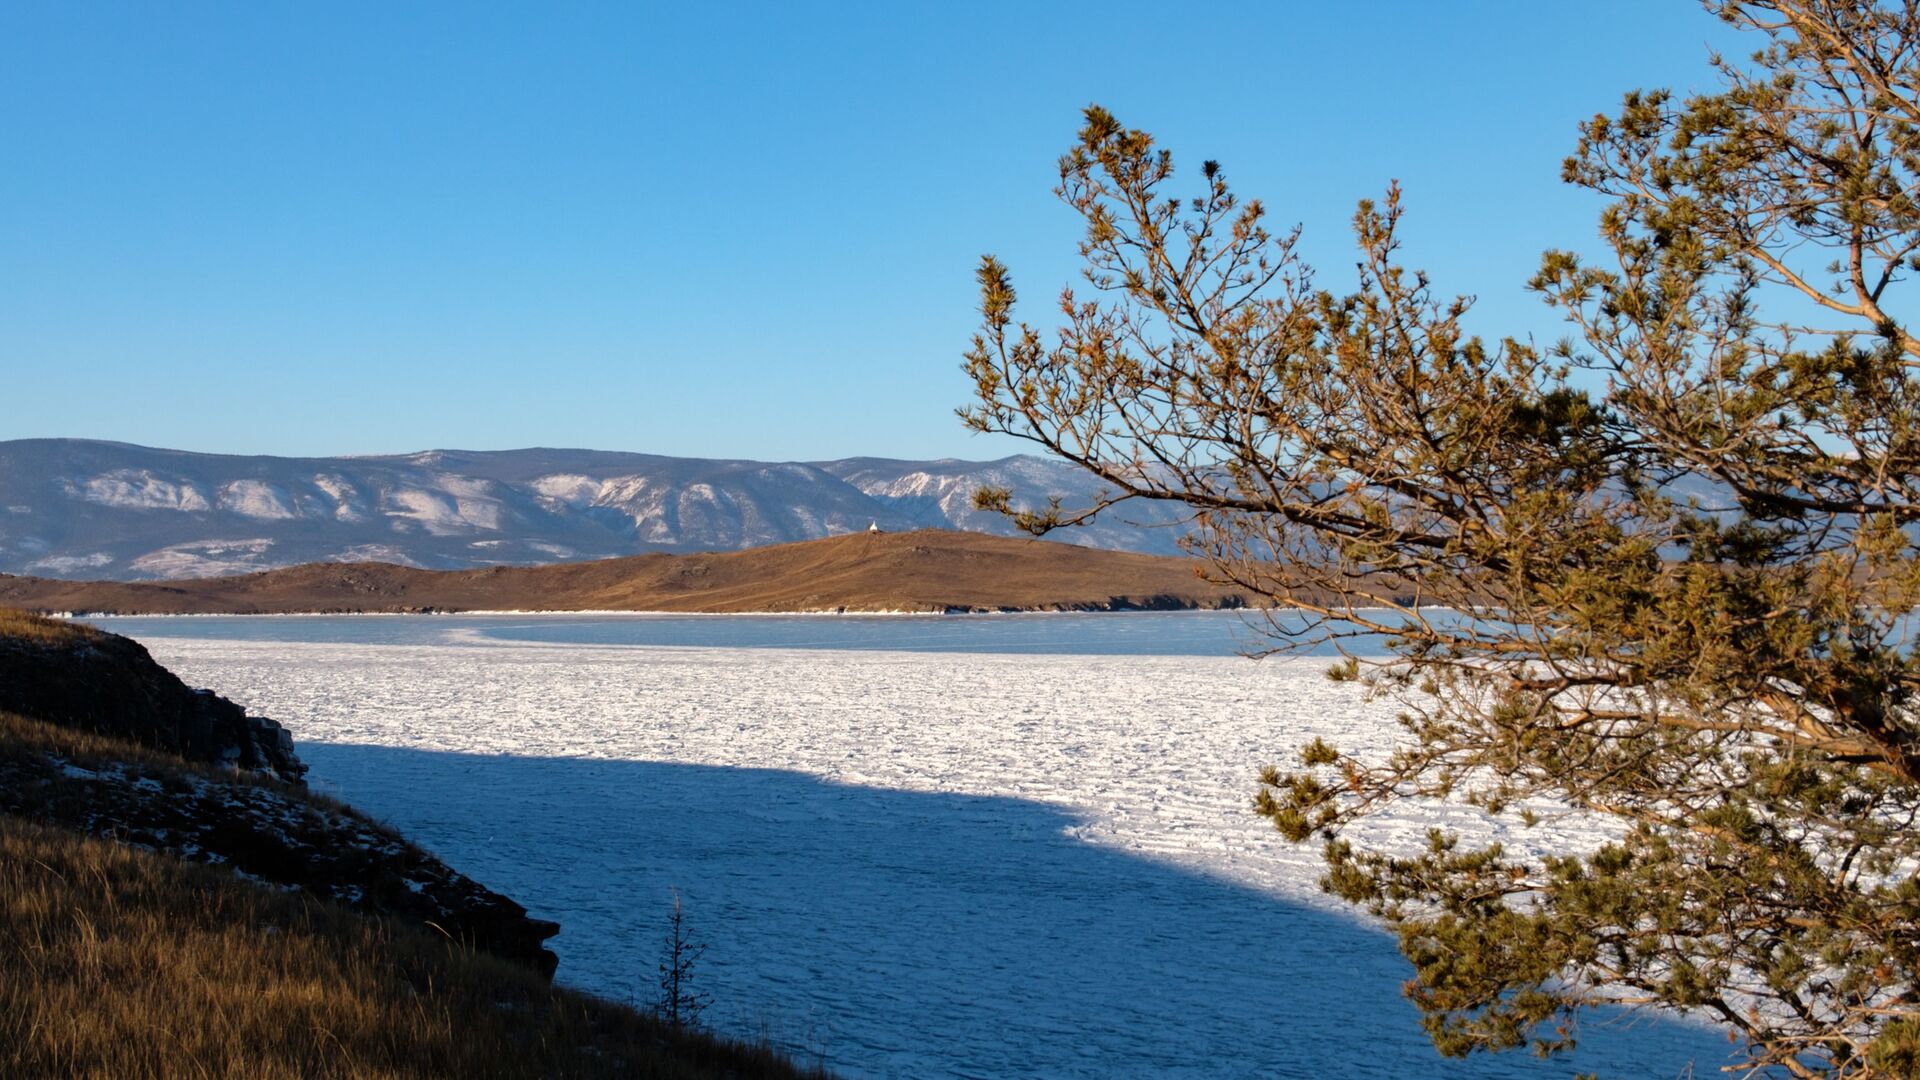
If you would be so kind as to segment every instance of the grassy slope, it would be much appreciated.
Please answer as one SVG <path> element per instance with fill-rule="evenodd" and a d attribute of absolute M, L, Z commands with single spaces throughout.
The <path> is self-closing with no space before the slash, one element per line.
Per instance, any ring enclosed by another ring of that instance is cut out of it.
<path fill-rule="evenodd" d="M 106 812 L 97 774 L 115 770 L 145 791 L 186 794 L 215 782 L 229 787 L 250 781 L 121 739 L 0 712 L 0 773 L 15 777 L 0 802 L 21 812 L 0 814 L 0 1077 L 460 1077 L 581 1076 L 738 1077 L 799 1075 L 793 1065 L 762 1049 L 674 1030 L 630 1008 L 553 987 L 534 970 L 461 947 L 425 927 L 359 914 L 307 892 L 266 887 L 221 866 L 207 866 L 47 822 L 76 822 L 75 806 Z M 0 611 L 0 633 L 56 645 L 89 640 L 90 630 Z M 317 817 L 351 814 L 339 803 L 265 781 L 260 795 L 305 801 Z M 114 826 L 119 838 L 161 848 L 160 832 Z"/>
<path fill-rule="evenodd" d="M 1210 585 L 1196 575 L 1194 561 L 1091 549 L 1068 544 L 926 529 L 902 534 L 860 534 L 732 552 L 682 556 L 653 555 L 579 563 L 438 573 L 382 564 L 313 564 L 239 577 L 136 584 L 0 577 L 0 603 L 39 610 L 139 613 L 462 610 L 466 609 L 706 611 L 1100 609 L 1115 607 L 1220 607 L 1244 602 L 1239 594 Z"/>
<path fill-rule="evenodd" d="M 0 637 L 39 646 L 63 647 L 96 643 L 107 636 L 89 626 L 44 618 L 27 612 L 0 607 Z"/>
<path fill-rule="evenodd" d="M 353 915 L 334 905 L 245 883 L 231 873 L 0 815 L 0 1059 L 0 1076 L 277 1078 L 281 1077 L 786 1076 L 796 1072 L 769 1052 L 699 1036 L 676 1034 L 654 1019 L 620 1006 L 551 987 L 529 970 L 451 946 L 425 933 Z"/>

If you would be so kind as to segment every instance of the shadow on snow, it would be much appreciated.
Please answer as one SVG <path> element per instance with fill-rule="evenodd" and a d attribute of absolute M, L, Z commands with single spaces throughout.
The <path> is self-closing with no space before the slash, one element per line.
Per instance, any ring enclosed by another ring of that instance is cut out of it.
<path fill-rule="evenodd" d="M 385 818 L 465 872 L 562 924 L 559 980 L 615 998 L 650 999 L 671 887 L 682 892 L 692 933 L 709 947 L 696 978 L 718 1001 L 708 1020 L 737 1034 L 767 1033 L 849 1075 L 978 1076 L 1347 1076 L 1566 1077 L 1580 1070 L 1630 1078 L 1715 1074 L 1729 1047 L 1716 1032 L 1687 1024 L 1588 1017 L 1577 1053 L 1542 1063 L 1521 1052 L 1450 1061 L 1436 1056 L 1399 989 L 1411 971 L 1386 934 L 1342 914 L 1073 837 L 1080 820 L 1070 808 L 1010 798 L 900 791 L 835 784 L 799 772 L 612 760 L 471 755 L 369 746 L 303 743 L 317 785 Z"/>

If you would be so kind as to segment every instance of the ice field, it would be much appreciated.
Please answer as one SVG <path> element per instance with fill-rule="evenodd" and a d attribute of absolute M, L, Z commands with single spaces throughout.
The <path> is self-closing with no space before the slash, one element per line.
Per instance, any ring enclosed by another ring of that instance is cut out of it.
<path fill-rule="evenodd" d="M 671 889 L 680 890 L 693 933 L 709 946 L 696 979 L 716 1000 L 708 1019 L 722 1030 L 769 1037 L 848 1076 L 1259 1076 L 1664 1077 L 1717 1071 L 1727 1044 L 1707 1028 L 1640 1018 L 1585 1023 L 1580 1053 L 1544 1063 L 1516 1053 L 1449 1063 L 1435 1056 L 1398 989 L 1410 971 L 1385 934 L 1318 894 L 1318 849 L 1289 845 L 1249 809 L 1256 769 L 1318 734 L 1346 749 L 1383 752 L 1394 736 L 1394 707 L 1324 678 L 1325 658 L 1248 660 L 1231 654 L 1230 616 L 1114 615 L 1036 619 L 615 620 L 446 617 L 99 620 L 142 641 L 175 672 L 286 724 L 317 786 L 391 822 L 465 872 L 561 923 L 559 980 L 616 998 L 649 999 Z M 1412 807 L 1373 827 L 1371 843 L 1414 844 L 1433 823 L 1485 834 L 1475 814 Z M 1510 845 L 1564 849 L 1592 846 L 1602 834 L 1593 823 L 1564 817 L 1504 837 Z"/>

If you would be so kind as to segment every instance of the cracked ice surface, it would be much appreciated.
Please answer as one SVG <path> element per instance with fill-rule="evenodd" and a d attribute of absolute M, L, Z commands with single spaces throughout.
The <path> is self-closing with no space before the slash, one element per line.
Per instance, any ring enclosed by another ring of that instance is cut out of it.
<path fill-rule="evenodd" d="M 1678 1024 L 1588 1025 L 1579 1056 L 1543 1064 L 1513 1053 L 1454 1064 L 1436 1058 L 1397 989 L 1410 972 L 1387 939 L 1317 894 L 1318 851 L 1286 844 L 1249 810 L 1256 769 L 1317 734 L 1359 753 L 1382 753 L 1394 737 L 1393 706 L 1323 678 L 1326 660 L 495 644 L 471 635 L 423 646 L 147 638 L 154 655 L 183 676 L 288 724 L 316 785 L 388 820 L 460 869 L 562 924 L 560 980 L 610 996 L 649 999 L 670 888 L 682 892 L 693 932 L 709 946 L 698 977 L 717 1002 L 708 1020 L 739 1034 L 767 1034 L 847 1075 L 1567 1076 L 1580 1067 L 1611 1076 L 1674 1076 L 1693 1058 L 1710 1071 L 1725 1051 L 1711 1033 Z M 1483 836 L 1492 828 L 1468 811 L 1412 807 L 1373 827 L 1369 842 L 1412 845 L 1435 823 Z M 1534 849 L 1591 847 L 1604 833 L 1576 818 L 1502 836 Z"/>

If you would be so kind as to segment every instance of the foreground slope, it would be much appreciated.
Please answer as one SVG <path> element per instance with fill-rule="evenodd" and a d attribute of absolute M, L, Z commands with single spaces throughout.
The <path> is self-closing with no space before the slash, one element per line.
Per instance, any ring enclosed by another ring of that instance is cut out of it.
<path fill-rule="evenodd" d="M 435 572 L 383 564 L 320 563 L 250 575 L 163 583 L 76 582 L 0 576 L 0 603 L 34 610 L 118 613 L 247 613 L 520 610 L 725 612 L 1079 610 L 1237 607 L 1245 597 L 1202 581 L 1190 560 L 1103 551 L 1065 544 L 937 530 L 904 533 L 866 533 L 743 551 L 680 556 L 656 555 L 547 566 Z"/>
<path fill-rule="evenodd" d="M 770 1052 L 683 1031 L 619 1005 L 552 987 L 535 974 L 482 953 L 458 949 L 420 929 L 360 917 L 332 904 L 248 883 L 227 872 L 0 814 L 0 999 L 0 1074 L 15 1077 L 183 1078 L 250 1080 L 305 1077 L 785 1077 L 805 1074 Z"/>
<path fill-rule="evenodd" d="M 149 1077 L 787 1077 L 799 1071 L 771 1052 L 677 1029 L 629 1008 L 551 986 L 552 957 L 539 944 L 555 930 L 349 807 L 304 791 L 289 741 L 266 738 L 268 754 L 243 762 L 247 746 L 280 729 L 218 724 L 237 706 L 187 689 L 125 638 L 0 610 L 0 1076 Z M 91 688 L 69 701 L 59 689 Z"/>

